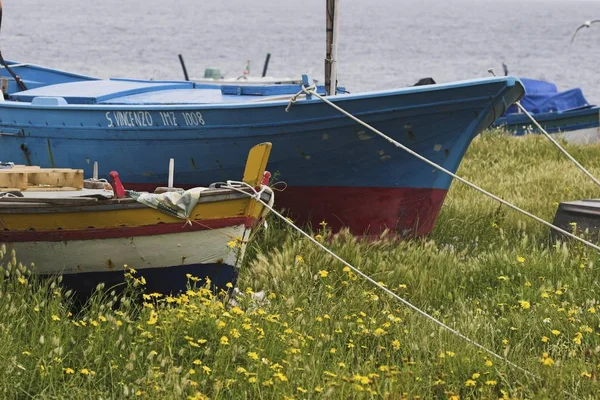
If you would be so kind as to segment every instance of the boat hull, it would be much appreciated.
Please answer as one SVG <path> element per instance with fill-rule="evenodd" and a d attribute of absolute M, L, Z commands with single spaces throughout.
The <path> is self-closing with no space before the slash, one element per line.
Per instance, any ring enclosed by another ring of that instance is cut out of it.
<path fill-rule="evenodd" d="M 147 292 L 172 293 L 186 290 L 189 274 L 200 280 L 199 284 L 208 277 L 215 288 L 225 289 L 228 283 L 235 284 L 238 270 L 243 259 L 247 240 L 253 227 L 263 214 L 265 208 L 249 196 L 230 189 L 205 189 L 200 195 L 198 202 L 191 210 L 187 220 L 162 212 L 131 199 L 115 199 L 78 203 L 76 197 L 57 202 L 53 197 L 48 204 L 37 198 L 13 198 L 0 201 L 0 218 L 3 228 L 0 232 L 0 243 L 5 243 L 9 251 L 15 251 L 17 260 L 25 265 L 33 265 L 33 272 L 42 276 L 63 276 L 63 282 L 85 298 L 101 282 L 110 285 L 123 283 L 131 267 L 137 271 L 135 278 L 145 278 Z M 265 192 L 261 198 L 267 202 L 271 201 L 271 195 Z"/>
<path fill-rule="evenodd" d="M 106 177 L 110 169 L 118 170 L 123 181 L 130 188 L 145 189 L 166 184 L 169 158 L 175 158 L 175 185 L 185 187 L 201 185 L 239 175 L 243 167 L 248 149 L 258 142 L 268 141 L 274 144 L 268 166 L 275 180 L 285 181 L 289 191 L 278 199 L 278 207 L 287 209 L 301 221 L 319 222 L 323 220 L 339 226 L 348 226 L 356 234 L 380 232 L 385 229 L 423 234 L 431 230 L 451 181 L 450 177 L 392 145 L 388 142 L 317 99 L 299 101 L 286 113 L 287 102 L 270 102 L 187 106 L 111 105 L 41 107 L 15 102 L 0 103 L 0 128 L 10 135 L 0 136 L 0 159 L 8 159 L 27 164 L 83 167 L 86 174 L 91 173 L 93 161 L 99 161 L 101 177 Z M 437 85 L 358 95 L 345 95 L 332 98 L 339 106 L 425 157 L 451 171 L 456 171 L 467 148 L 474 136 L 488 126 L 524 93 L 517 79 L 497 78 L 459 84 Z"/>
<path fill-rule="evenodd" d="M 589 144 L 600 143 L 600 107 L 596 106 L 579 110 L 538 114 L 532 115 L 547 132 L 562 138 L 568 142 L 576 144 Z M 523 114 L 511 114 L 501 118 L 496 121 L 495 125 L 500 127 L 516 135 L 523 135 L 533 133 L 540 133 L 528 117 Z"/>
<path fill-rule="evenodd" d="M 89 295 L 101 281 L 108 287 L 124 283 L 128 267 L 136 269 L 136 278 L 144 277 L 146 283 L 145 292 L 174 293 L 184 290 L 188 282 L 187 273 L 201 280 L 209 278 L 216 287 L 225 288 L 227 283 L 235 284 L 237 277 L 238 255 L 243 249 L 238 247 L 232 248 L 226 244 L 236 238 L 246 238 L 250 230 L 243 224 L 207 230 L 194 230 L 165 234 L 150 234 L 142 236 L 119 237 L 76 240 L 58 240 L 43 233 L 31 233 L 19 236 L 13 235 L 12 240 L 19 240 L 8 243 L 8 250 L 15 250 L 19 261 L 27 265 L 34 264 L 34 272 L 42 276 L 55 276 L 62 275 L 64 284 L 81 295 Z M 147 228 L 149 232 L 155 231 Z"/>

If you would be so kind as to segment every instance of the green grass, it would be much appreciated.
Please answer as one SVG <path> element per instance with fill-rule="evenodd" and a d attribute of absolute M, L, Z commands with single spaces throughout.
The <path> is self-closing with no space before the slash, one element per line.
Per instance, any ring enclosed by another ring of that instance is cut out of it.
<path fill-rule="evenodd" d="M 248 293 L 236 308 L 227 305 L 223 296 L 213 296 L 203 288 L 175 298 L 146 297 L 143 303 L 131 301 L 140 282 L 133 273 L 125 300 L 109 294 L 94 296 L 85 307 L 72 316 L 69 297 L 56 282 L 40 282 L 7 253 L 2 260 L 6 274 L 0 284 L 0 397 L 5 398 L 238 398 L 387 398 L 391 399 L 470 398 L 564 398 L 568 392 L 576 398 L 596 398 L 600 387 L 597 381 L 600 364 L 600 289 L 598 285 L 599 254 L 574 243 L 552 243 L 547 228 L 455 182 L 450 190 L 435 230 L 429 237 L 404 241 L 385 236 L 375 241 L 358 240 L 344 233 L 332 237 L 326 227 L 313 234 L 346 260 L 431 315 L 541 378 L 534 379 L 494 358 L 448 332 L 379 291 L 272 217 L 268 230 L 260 232 L 251 247 L 238 285 L 243 292 L 265 291 L 265 301 L 253 301 Z M 488 132 L 472 144 L 458 174 L 547 220 L 552 220 L 559 201 L 600 196 L 600 190 L 541 137 L 514 138 Z M 567 147 L 595 176 L 600 176 L 600 146 Z"/>

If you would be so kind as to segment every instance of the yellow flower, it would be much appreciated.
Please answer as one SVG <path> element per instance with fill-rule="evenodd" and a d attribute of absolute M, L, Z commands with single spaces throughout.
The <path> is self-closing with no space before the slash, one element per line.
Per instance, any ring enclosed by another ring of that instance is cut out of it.
<path fill-rule="evenodd" d="M 551 366 L 554 365 L 554 361 L 549 357 L 545 358 L 544 357 L 541 361 L 543 365 L 547 366 Z"/>
<path fill-rule="evenodd" d="M 382 336 L 386 334 L 387 332 L 384 330 L 380 328 L 378 328 L 373 331 L 373 335 L 377 337 L 378 336 Z"/>
<path fill-rule="evenodd" d="M 211 371 L 212 371 L 211 368 L 210 368 L 207 366 L 203 366 L 202 368 L 204 372 L 208 375 L 210 375 Z"/>
<path fill-rule="evenodd" d="M 320 386 L 318 386 L 314 388 L 314 391 L 318 393 L 321 393 L 323 390 L 324 389 Z"/>
<path fill-rule="evenodd" d="M 194 365 L 200 365 L 202 363 L 201 360 L 197 359 L 196 358 L 193 362 Z"/>
<path fill-rule="evenodd" d="M 476 373 L 473 374 L 472 377 L 473 380 L 478 379 L 480 376 L 480 374 L 476 372 Z"/>
<path fill-rule="evenodd" d="M 519 257 L 518 255 L 517 260 L 519 263 L 523 263 L 525 262 L 525 258 L 520 256 Z"/>
<path fill-rule="evenodd" d="M 520 300 L 519 303 L 521 307 L 521 308 L 525 310 L 530 309 L 531 306 L 529 302 L 524 300 Z"/>
<path fill-rule="evenodd" d="M 278 372 L 274 374 L 273 375 L 274 378 L 278 378 L 281 382 L 287 382 L 288 380 L 288 379 L 283 373 L 279 372 Z"/>
<path fill-rule="evenodd" d="M 187 372 L 191 375 L 193 375 L 197 372 L 193 369 L 191 369 Z"/>
<path fill-rule="evenodd" d="M 324 270 L 320 270 L 319 273 L 320 277 L 324 278 L 328 276 L 328 271 Z"/>
<path fill-rule="evenodd" d="M 82 375 L 89 375 L 90 373 L 88 369 L 86 368 L 84 368 L 79 371 Z"/>
<path fill-rule="evenodd" d="M 497 384 L 497 381 L 495 380 L 487 380 L 485 383 L 486 385 L 493 386 Z"/>
<path fill-rule="evenodd" d="M 396 340 L 392 341 L 392 348 L 397 351 L 398 350 L 400 349 L 400 344 L 399 340 Z"/>
<path fill-rule="evenodd" d="M 550 339 L 546 336 L 543 336 L 541 339 L 542 342 L 547 343 L 549 340 Z"/>
<path fill-rule="evenodd" d="M 331 354 L 337 353 L 335 352 L 337 351 L 336 348 L 331 348 L 330 351 Z"/>
<path fill-rule="evenodd" d="M 222 336 L 220 339 L 220 343 L 223 345 L 229 345 L 229 340 L 227 336 Z"/>
<path fill-rule="evenodd" d="M 588 371 L 584 371 L 582 372 L 581 372 L 580 376 L 583 377 L 590 378 L 592 377 L 591 373 L 587 372 Z"/>
<path fill-rule="evenodd" d="M 490 360 L 486 360 L 485 363 L 485 365 L 489 367 L 493 366 L 493 362 Z"/>
<path fill-rule="evenodd" d="M 63 368 L 63 371 L 67 374 L 74 374 L 75 371 L 71 368 Z"/>
<path fill-rule="evenodd" d="M 60 321 L 60 317 L 56 315 L 52 315 L 52 317 L 51 317 L 53 321 Z"/>
<path fill-rule="evenodd" d="M 551 331 L 552 334 L 556 336 L 560 335 L 562 333 L 558 330 L 555 329 Z"/>
<path fill-rule="evenodd" d="M 22 354 L 28 356 L 31 354 L 29 351 L 23 351 Z"/>
<path fill-rule="evenodd" d="M 295 258 L 296 263 L 299 264 L 304 262 L 304 260 L 302 256 L 301 255 L 297 255 Z"/>
<path fill-rule="evenodd" d="M 252 376 L 248 378 L 248 382 L 251 383 L 255 383 L 257 382 L 257 378 L 253 376 Z"/>
<path fill-rule="evenodd" d="M 465 380 L 465 386 L 468 387 L 476 386 L 476 382 L 474 380 L 470 379 L 469 378 L 466 382 Z"/>
<path fill-rule="evenodd" d="M 27 284 L 27 280 L 25 278 L 21 277 L 19 277 L 18 280 L 22 285 L 26 285 Z"/>
<path fill-rule="evenodd" d="M 307 390 L 299 386 L 297 387 L 297 391 L 298 391 L 302 393 L 306 393 L 307 391 Z"/>
<path fill-rule="evenodd" d="M 248 352 L 247 354 L 249 358 L 253 359 L 254 360 L 258 360 L 258 358 L 259 358 L 257 353 L 255 352 Z"/>
<path fill-rule="evenodd" d="M 157 323 L 158 319 L 158 315 L 155 310 L 151 310 L 150 316 L 146 323 L 149 325 L 153 325 Z"/>

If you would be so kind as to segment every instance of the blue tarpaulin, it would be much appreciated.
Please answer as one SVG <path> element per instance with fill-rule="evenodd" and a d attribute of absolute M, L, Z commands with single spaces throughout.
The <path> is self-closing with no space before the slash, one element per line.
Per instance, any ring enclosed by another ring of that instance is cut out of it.
<path fill-rule="evenodd" d="M 528 111 L 533 114 L 564 111 L 577 108 L 586 107 L 590 105 L 583 95 L 581 89 L 577 88 L 559 92 L 554 84 L 543 81 L 524 78 L 520 78 L 525 87 L 525 95 L 521 101 L 522 106 Z M 507 110 L 506 114 L 513 114 L 518 112 L 518 108 L 513 105 Z"/>

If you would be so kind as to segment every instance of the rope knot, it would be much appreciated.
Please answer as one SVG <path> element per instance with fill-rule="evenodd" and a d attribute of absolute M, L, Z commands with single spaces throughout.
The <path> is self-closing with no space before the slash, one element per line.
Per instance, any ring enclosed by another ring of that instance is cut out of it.
<path fill-rule="evenodd" d="M 308 96 L 315 94 L 316 86 L 317 85 L 313 84 L 308 86 L 303 85 L 300 91 L 291 97 L 288 105 L 285 110 L 287 113 L 290 110 L 292 105 L 297 101 L 300 96 L 304 94 Z"/>

